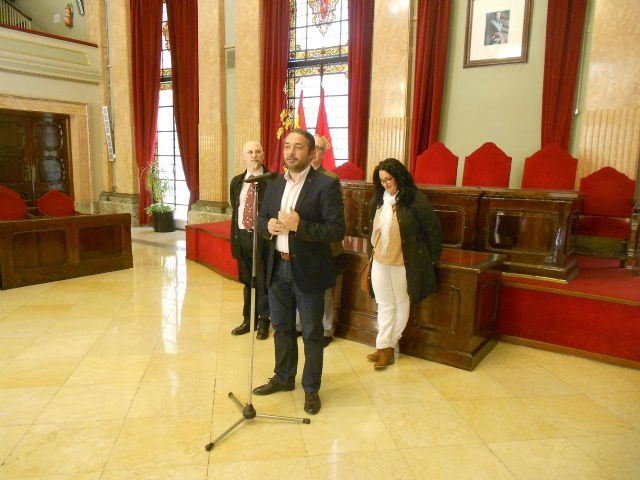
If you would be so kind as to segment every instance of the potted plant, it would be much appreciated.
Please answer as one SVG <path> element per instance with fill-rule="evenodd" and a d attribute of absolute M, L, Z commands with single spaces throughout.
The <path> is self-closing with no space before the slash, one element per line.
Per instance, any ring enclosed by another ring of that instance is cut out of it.
<path fill-rule="evenodd" d="M 153 227 L 155 232 L 172 232 L 175 230 L 174 219 L 174 206 L 164 203 L 164 196 L 172 191 L 172 184 L 167 180 L 160 177 L 160 170 L 157 158 L 155 158 L 152 164 L 143 170 L 143 175 L 145 175 L 145 184 L 147 189 L 151 195 L 153 203 L 145 208 L 145 212 L 152 216 Z"/>

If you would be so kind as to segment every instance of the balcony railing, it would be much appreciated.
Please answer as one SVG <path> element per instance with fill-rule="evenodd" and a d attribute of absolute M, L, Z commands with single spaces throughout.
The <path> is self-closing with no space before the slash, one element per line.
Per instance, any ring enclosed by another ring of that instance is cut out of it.
<path fill-rule="evenodd" d="M 9 2 L 6 0 L 0 0 L 0 24 L 3 24 L 11 26 L 18 27 L 30 30 L 31 26 L 32 18 L 24 14 Z"/>

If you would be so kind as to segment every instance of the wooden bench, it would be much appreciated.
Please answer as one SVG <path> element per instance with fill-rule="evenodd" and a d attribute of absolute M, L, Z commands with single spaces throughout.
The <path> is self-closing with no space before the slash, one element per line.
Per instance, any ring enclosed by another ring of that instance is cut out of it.
<path fill-rule="evenodd" d="M 7 289 L 123 269 L 131 268 L 133 264 L 131 244 L 131 218 L 129 214 L 105 214 L 103 215 L 78 215 L 66 217 L 46 217 L 23 220 L 0 222 L 0 285 L 2 289 Z"/>

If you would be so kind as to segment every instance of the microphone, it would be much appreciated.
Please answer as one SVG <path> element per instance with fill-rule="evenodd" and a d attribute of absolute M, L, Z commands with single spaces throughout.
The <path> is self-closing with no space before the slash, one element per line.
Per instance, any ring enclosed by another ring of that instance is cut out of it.
<path fill-rule="evenodd" d="M 252 183 L 261 181 L 266 180 L 270 180 L 277 176 L 277 174 L 273 172 L 268 172 L 261 175 L 253 176 L 252 178 L 248 178 L 244 180 L 244 183 Z"/>

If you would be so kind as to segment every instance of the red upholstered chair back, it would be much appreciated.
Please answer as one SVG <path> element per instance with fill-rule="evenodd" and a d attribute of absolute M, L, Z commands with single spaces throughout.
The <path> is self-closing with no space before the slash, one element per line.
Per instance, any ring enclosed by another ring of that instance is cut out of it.
<path fill-rule="evenodd" d="M 636 182 L 617 170 L 611 167 L 605 167 L 579 180 L 580 182 L 580 191 L 585 194 L 581 213 L 585 215 L 598 216 L 627 218 L 631 217 L 633 207 L 635 188 Z"/>
<path fill-rule="evenodd" d="M 349 161 L 332 170 L 336 173 L 341 180 L 364 180 L 364 173 L 359 167 Z"/>
<path fill-rule="evenodd" d="M 462 186 L 496 187 L 509 188 L 509 183 L 512 158 L 508 156 L 501 149 L 491 142 L 486 142 L 476 150 L 466 157 L 463 173 Z"/>
<path fill-rule="evenodd" d="M 4 190 L 0 190 L 0 220 L 19 220 L 27 217 L 27 209 L 26 204 L 19 195 L 16 195 L 3 189 Z"/>
<path fill-rule="evenodd" d="M 457 177 L 458 159 L 446 146 L 439 142 L 436 142 L 418 156 L 416 160 L 416 167 L 414 173 L 414 180 L 416 184 L 422 184 L 455 185 Z"/>
<path fill-rule="evenodd" d="M 522 188 L 533 188 L 555 190 L 573 190 L 575 187 L 575 180 L 578 160 L 570 155 L 566 150 L 556 143 L 548 144 L 525 160 L 522 182 Z"/>
<path fill-rule="evenodd" d="M 14 190 L 10 188 L 3 185 L 0 185 L 0 192 L 4 192 L 14 196 L 18 198 L 21 198 L 20 194 Z"/>
<path fill-rule="evenodd" d="M 73 216 L 75 213 L 74 199 L 66 194 L 57 190 L 49 190 L 37 200 L 37 205 L 38 209 L 42 214 L 55 217 L 68 216 Z"/>

